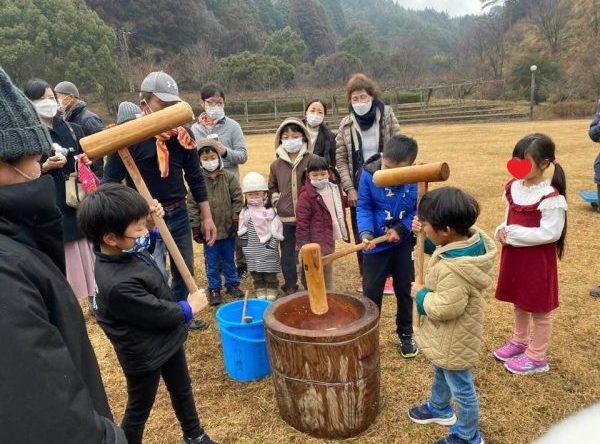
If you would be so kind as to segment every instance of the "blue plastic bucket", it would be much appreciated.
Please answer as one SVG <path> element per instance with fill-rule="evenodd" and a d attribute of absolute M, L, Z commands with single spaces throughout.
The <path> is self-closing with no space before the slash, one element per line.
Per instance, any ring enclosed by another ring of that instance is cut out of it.
<path fill-rule="evenodd" d="M 267 351 L 263 321 L 263 313 L 271 302 L 266 300 L 254 299 L 248 299 L 246 315 L 254 319 L 249 323 L 241 323 L 243 300 L 236 301 L 222 305 L 216 312 L 216 317 L 220 331 L 224 363 L 227 374 L 236 381 L 245 382 L 257 380 L 270 374 L 270 366 Z"/>

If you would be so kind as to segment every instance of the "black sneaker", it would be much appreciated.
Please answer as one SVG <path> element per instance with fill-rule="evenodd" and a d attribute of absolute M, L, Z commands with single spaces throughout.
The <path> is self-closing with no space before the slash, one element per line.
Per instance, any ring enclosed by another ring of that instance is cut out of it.
<path fill-rule="evenodd" d="M 413 358 L 418 355 L 419 350 L 416 344 L 412 338 L 412 336 L 402 336 L 400 339 L 400 353 L 403 358 Z"/>
<path fill-rule="evenodd" d="M 184 444 L 218 444 L 218 443 L 210 439 L 207 434 L 206 435 L 205 433 L 200 436 L 196 438 L 185 438 L 184 436 L 183 443 Z"/>
<path fill-rule="evenodd" d="M 192 319 L 189 326 L 187 327 L 191 330 L 199 330 L 197 331 L 205 330 L 208 328 L 208 324 L 206 322 L 202 321 L 199 319 Z"/>
<path fill-rule="evenodd" d="M 242 280 L 243 279 L 247 276 L 248 273 L 247 268 L 246 266 L 240 266 L 235 270 L 237 271 L 238 279 Z"/>
<path fill-rule="evenodd" d="M 222 298 L 220 290 L 210 290 L 209 293 L 208 299 L 210 307 L 211 306 L 217 306 L 221 304 L 222 302 Z"/>
<path fill-rule="evenodd" d="M 230 286 L 226 288 L 228 294 L 235 298 L 240 298 L 244 297 L 244 292 L 241 290 L 240 290 L 238 286 Z"/>

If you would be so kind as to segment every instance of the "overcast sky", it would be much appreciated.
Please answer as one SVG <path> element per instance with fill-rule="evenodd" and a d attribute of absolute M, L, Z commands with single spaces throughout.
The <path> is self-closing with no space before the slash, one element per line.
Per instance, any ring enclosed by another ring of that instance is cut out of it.
<path fill-rule="evenodd" d="M 397 3 L 409 9 L 423 9 L 428 7 L 440 11 L 446 11 L 452 16 L 459 16 L 469 14 L 481 14 L 481 4 L 479 0 L 396 0 Z"/>

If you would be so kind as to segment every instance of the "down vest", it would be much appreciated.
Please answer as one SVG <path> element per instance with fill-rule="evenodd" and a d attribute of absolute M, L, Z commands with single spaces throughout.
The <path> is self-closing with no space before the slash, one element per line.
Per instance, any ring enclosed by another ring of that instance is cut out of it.
<path fill-rule="evenodd" d="M 476 228 L 469 239 L 437 248 L 431 256 L 425 280 L 426 288 L 418 293 L 416 300 L 419 311 L 426 314 L 426 318 L 422 326 L 416 330 L 416 339 L 419 347 L 434 365 L 448 370 L 461 370 L 472 368 L 477 361 L 481 346 L 485 313 L 484 290 L 492 284 L 494 260 L 497 254 L 497 250 L 493 240 L 480 230 Z"/>

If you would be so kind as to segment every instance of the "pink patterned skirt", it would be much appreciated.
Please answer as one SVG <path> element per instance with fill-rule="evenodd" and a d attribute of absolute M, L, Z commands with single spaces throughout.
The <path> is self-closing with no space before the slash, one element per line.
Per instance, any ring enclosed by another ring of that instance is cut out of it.
<path fill-rule="evenodd" d="M 75 294 L 78 299 L 85 298 L 95 295 L 95 289 L 94 266 L 95 257 L 92 249 L 92 245 L 85 239 L 81 239 L 76 241 L 65 243 L 66 273 L 67 280 L 71 286 Z"/>

